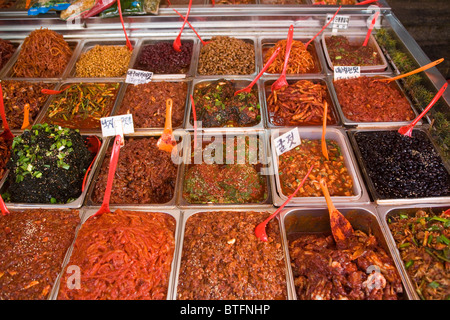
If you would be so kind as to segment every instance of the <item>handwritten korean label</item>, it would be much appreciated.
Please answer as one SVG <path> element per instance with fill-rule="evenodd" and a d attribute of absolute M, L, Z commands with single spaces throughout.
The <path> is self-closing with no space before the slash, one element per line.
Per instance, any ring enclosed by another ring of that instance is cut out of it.
<path fill-rule="evenodd" d="M 328 28 L 332 28 L 333 30 L 334 31 L 338 29 L 348 29 L 349 22 L 350 20 L 350 16 L 346 15 L 336 15 L 333 21 L 328 27 Z M 334 14 L 328 14 L 326 19 L 326 23 L 327 23 L 332 19 L 333 15 Z"/>
<path fill-rule="evenodd" d="M 153 76 L 153 72 L 144 71 L 135 69 L 128 69 L 126 78 L 125 82 L 128 83 L 136 85 L 140 84 L 144 84 L 149 82 L 151 81 Z"/>
<path fill-rule="evenodd" d="M 345 79 L 355 78 L 360 77 L 360 66 L 334 66 L 334 80 Z"/>
<path fill-rule="evenodd" d="M 297 128 L 295 128 L 285 133 L 274 139 L 274 146 L 276 150 L 278 156 L 296 147 L 301 144 L 301 141 L 299 133 Z"/>
<path fill-rule="evenodd" d="M 100 119 L 101 123 L 102 133 L 103 137 L 114 136 L 118 134 L 125 134 L 134 133 L 134 126 L 132 116 L 132 114 L 127 114 L 123 115 L 102 118 Z M 117 126 L 121 123 L 121 127 Z"/>

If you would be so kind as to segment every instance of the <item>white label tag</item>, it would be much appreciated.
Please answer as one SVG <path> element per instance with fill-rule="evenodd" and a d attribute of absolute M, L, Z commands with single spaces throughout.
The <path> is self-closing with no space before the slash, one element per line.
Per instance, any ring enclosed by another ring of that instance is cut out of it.
<path fill-rule="evenodd" d="M 101 123 L 102 133 L 103 137 L 114 136 L 118 134 L 127 134 L 134 133 L 134 126 L 132 116 L 132 114 L 127 114 L 123 115 L 102 118 L 100 119 Z M 120 126 L 119 124 L 123 124 Z"/>
<path fill-rule="evenodd" d="M 345 79 L 355 78 L 360 77 L 360 66 L 334 66 L 334 80 Z"/>
<path fill-rule="evenodd" d="M 350 20 L 350 16 L 346 15 L 336 15 L 333 21 L 328 26 L 328 28 L 332 28 L 333 30 L 338 29 L 348 29 L 349 22 Z M 326 19 L 326 23 L 328 23 L 330 21 L 334 14 L 328 14 Z"/>
<path fill-rule="evenodd" d="M 153 76 L 153 72 L 144 71 L 135 69 L 128 69 L 126 78 L 125 82 L 128 83 L 136 85 L 140 84 L 144 84 L 149 82 L 151 81 Z"/>
<path fill-rule="evenodd" d="M 274 146 L 276 149 L 277 155 L 280 155 L 296 147 L 301 144 L 301 141 L 298 129 L 296 128 L 295 128 L 291 130 L 274 139 Z"/>

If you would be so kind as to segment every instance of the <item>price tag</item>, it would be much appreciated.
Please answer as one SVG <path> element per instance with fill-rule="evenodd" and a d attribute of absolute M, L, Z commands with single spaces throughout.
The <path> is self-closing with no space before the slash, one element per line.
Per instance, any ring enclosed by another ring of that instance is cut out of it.
<path fill-rule="evenodd" d="M 134 126 L 132 116 L 132 114 L 127 114 L 123 115 L 102 118 L 100 119 L 101 123 L 102 133 L 103 137 L 114 136 L 120 133 L 120 135 L 134 133 Z"/>
<path fill-rule="evenodd" d="M 337 29 L 348 29 L 349 22 L 350 20 L 350 16 L 346 15 L 336 15 L 333 21 L 328 27 L 333 29 L 333 32 L 337 31 Z M 333 15 L 334 14 L 328 14 L 326 19 L 326 23 L 330 21 L 332 19 Z"/>
<path fill-rule="evenodd" d="M 128 83 L 136 85 L 140 84 L 144 84 L 149 82 L 151 81 L 153 76 L 153 72 L 144 71 L 135 69 L 128 69 L 126 78 L 125 82 Z"/>
<path fill-rule="evenodd" d="M 293 129 L 274 139 L 274 146 L 276 150 L 278 156 L 296 147 L 301 144 L 301 141 L 298 129 L 296 128 Z"/>
<path fill-rule="evenodd" d="M 355 78 L 360 77 L 360 66 L 334 66 L 334 80 L 345 79 Z"/>

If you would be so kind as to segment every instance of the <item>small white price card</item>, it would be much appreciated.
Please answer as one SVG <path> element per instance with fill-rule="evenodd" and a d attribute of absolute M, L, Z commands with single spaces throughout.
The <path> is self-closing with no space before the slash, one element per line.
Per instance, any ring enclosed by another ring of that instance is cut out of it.
<path fill-rule="evenodd" d="M 132 116 L 132 114 L 127 114 L 123 115 L 100 118 L 101 123 L 102 133 L 103 137 L 114 136 L 118 134 L 127 134 L 134 133 L 134 126 Z"/>
<path fill-rule="evenodd" d="M 350 20 L 350 16 L 346 15 L 336 15 L 334 19 L 330 24 L 328 27 L 328 28 L 332 28 L 333 30 L 334 31 L 338 29 L 348 29 L 349 22 Z M 332 19 L 333 15 L 334 14 L 328 14 L 326 19 L 326 23 L 327 23 Z"/>
<path fill-rule="evenodd" d="M 355 78 L 360 77 L 360 66 L 334 66 L 334 80 L 345 79 Z"/>
<path fill-rule="evenodd" d="M 147 83 L 151 81 L 153 76 L 153 72 L 144 71 L 142 70 L 132 69 L 128 69 L 125 82 L 131 84 L 137 85 L 139 84 L 143 84 Z"/>
<path fill-rule="evenodd" d="M 276 149 L 277 155 L 280 155 L 296 147 L 301 144 L 301 141 L 298 129 L 296 128 L 295 128 L 285 133 L 274 139 L 274 146 Z"/>

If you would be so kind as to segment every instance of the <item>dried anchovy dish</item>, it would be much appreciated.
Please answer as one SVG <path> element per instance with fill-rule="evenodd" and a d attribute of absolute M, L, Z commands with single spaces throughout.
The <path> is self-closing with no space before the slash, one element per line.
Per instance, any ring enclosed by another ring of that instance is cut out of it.
<path fill-rule="evenodd" d="M 156 212 L 149 212 L 123 211 L 119 209 L 114 212 L 91 217 L 83 224 L 77 236 L 68 266 L 75 265 L 81 269 L 80 289 L 74 289 L 67 285 L 71 273 L 64 272 L 61 281 L 60 290 L 58 300 L 162 300 L 167 298 L 171 267 L 175 248 L 175 219 L 168 214 Z"/>
<path fill-rule="evenodd" d="M 253 44 L 240 39 L 226 36 L 213 36 L 209 43 L 205 45 L 201 48 L 198 64 L 198 73 L 201 75 L 226 75 L 230 74 L 243 75 L 251 74 L 255 72 L 255 49 Z"/>
<path fill-rule="evenodd" d="M 127 46 L 97 45 L 88 51 L 83 53 L 76 64 L 76 77 L 120 77 L 126 74 L 132 53 Z"/>
<path fill-rule="evenodd" d="M 8 216 L 0 216 L 0 300 L 43 300 L 48 299 L 57 277 L 60 272 L 64 257 L 75 236 L 75 231 L 80 222 L 79 213 L 75 210 L 53 210 L 32 209 L 20 211 L 12 211 Z"/>
<path fill-rule="evenodd" d="M 280 300 L 287 299 L 286 268 L 282 246 L 279 225 L 277 220 L 270 221 L 266 230 L 268 237 L 268 241 L 264 242 L 257 238 L 254 233 L 255 227 L 270 215 L 269 213 L 261 212 L 203 212 L 194 214 L 188 218 L 185 228 L 177 290 L 177 300 Z"/>
<path fill-rule="evenodd" d="M 450 212 L 433 213 L 420 209 L 412 214 L 401 213 L 388 217 L 388 225 L 394 239 L 407 272 L 415 287 L 416 292 L 421 299 L 428 300 L 450 300 Z"/>

